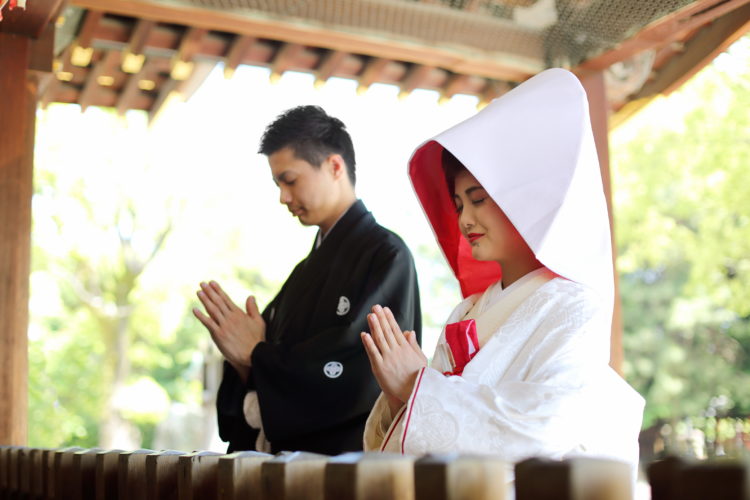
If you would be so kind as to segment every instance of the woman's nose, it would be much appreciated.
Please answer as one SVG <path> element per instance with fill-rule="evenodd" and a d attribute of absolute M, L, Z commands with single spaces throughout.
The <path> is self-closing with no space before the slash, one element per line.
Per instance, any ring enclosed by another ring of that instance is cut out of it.
<path fill-rule="evenodd" d="M 468 229 L 474 226 L 475 220 L 474 222 L 473 217 L 469 211 L 468 211 L 465 206 L 459 215 L 459 226 L 463 229 Z"/>

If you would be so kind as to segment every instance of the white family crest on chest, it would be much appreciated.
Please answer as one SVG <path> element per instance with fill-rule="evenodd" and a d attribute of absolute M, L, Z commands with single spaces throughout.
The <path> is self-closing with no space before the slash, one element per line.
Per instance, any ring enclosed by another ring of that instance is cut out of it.
<path fill-rule="evenodd" d="M 345 296 L 341 296 L 339 300 L 336 312 L 337 316 L 344 316 L 349 312 L 350 308 L 350 303 L 349 299 Z"/>
<path fill-rule="evenodd" d="M 343 366 L 341 362 L 335 361 L 330 361 L 324 366 L 323 370 L 325 375 L 329 378 L 337 378 L 341 375 L 343 371 Z"/>

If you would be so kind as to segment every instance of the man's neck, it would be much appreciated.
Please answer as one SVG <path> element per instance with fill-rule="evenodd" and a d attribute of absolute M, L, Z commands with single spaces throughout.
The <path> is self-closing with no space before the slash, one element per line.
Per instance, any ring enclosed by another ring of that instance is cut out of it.
<path fill-rule="evenodd" d="M 352 192 L 352 196 L 341 202 L 338 206 L 338 210 L 334 211 L 332 216 L 328 218 L 318 226 L 323 237 L 325 237 L 333 227 L 353 205 L 357 200 L 356 196 Z"/>

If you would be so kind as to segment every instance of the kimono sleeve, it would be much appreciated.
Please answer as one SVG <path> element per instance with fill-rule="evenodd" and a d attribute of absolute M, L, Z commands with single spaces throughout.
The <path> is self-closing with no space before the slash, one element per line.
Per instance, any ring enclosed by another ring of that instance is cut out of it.
<path fill-rule="evenodd" d="M 224 360 L 222 378 L 217 395 L 216 404 L 219 438 L 229 443 L 227 454 L 240 450 L 254 450 L 259 430 L 253 428 L 248 425 L 243 412 L 243 401 L 250 387 L 242 381 L 236 371 L 228 362 Z M 264 311 L 263 316 L 266 323 L 270 319 L 268 315 L 275 305 L 276 299 Z"/>
<path fill-rule="evenodd" d="M 261 342 L 252 353 L 252 372 L 253 384 L 258 394 L 264 431 L 269 441 L 284 441 L 346 424 L 366 417 L 380 392 L 379 387 L 371 371 L 368 358 L 361 342 L 360 333 L 368 330 L 366 316 L 372 306 L 377 303 L 390 307 L 402 328 L 420 331 L 421 324 L 416 274 L 411 255 L 406 247 L 387 246 L 375 252 L 360 295 L 352 301 L 347 322 L 306 333 L 306 340 L 291 346 Z"/>

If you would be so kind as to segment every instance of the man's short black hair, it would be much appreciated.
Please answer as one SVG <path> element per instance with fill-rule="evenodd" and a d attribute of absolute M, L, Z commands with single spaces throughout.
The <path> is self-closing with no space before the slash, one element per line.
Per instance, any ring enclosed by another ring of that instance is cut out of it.
<path fill-rule="evenodd" d="M 294 151 L 295 156 L 319 168 L 330 154 L 339 154 L 345 160 L 349 178 L 353 187 L 356 181 L 355 170 L 355 155 L 351 138 L 343 122 L 337 118 L 329 116 L 321 107 L 312 105 L 306 105 L 289 109 L 277 117 L 272 123 L 267 126 L 260 143 L 259 153 L 269 156 L 288 146 Z"/>

